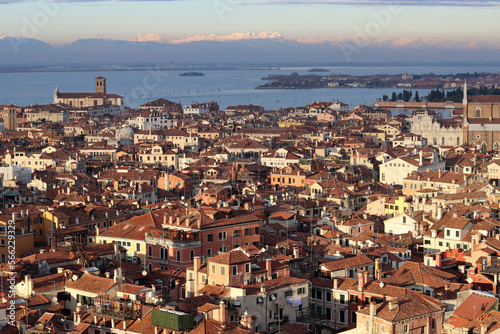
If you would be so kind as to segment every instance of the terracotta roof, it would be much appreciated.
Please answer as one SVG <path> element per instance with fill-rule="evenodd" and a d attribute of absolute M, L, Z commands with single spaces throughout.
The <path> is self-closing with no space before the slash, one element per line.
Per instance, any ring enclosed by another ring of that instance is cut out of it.
<path fill-rule="evenodd" d="M 347 268 L 362 266 L 374 263 L 374 261 L 367 256 L 363 254 L 357 256 L 324 263 L 320 265 L 329 271 L 335 271 Z"/>
<path fill-rule="evenodd" d="M 470 320 L 473 320 L 480 317 L 484 313 L 490 309 L 498 300 L 498 299 L 494 297 L 490 297 L 473 293 L 468 297 L 455 309 L 454 314 L 456 316 Z"/>
<path fill-rule="evenodd" d="M 392 323 L 404 321 L 410 319 L 440 312 L 444 312 L 445 303 L 444 305 L 437 300 L 430 297 L 418 294 L 408 294 L 403 296 L 397 297 L 397 305 L 394 310 L 390 310 L 389 301 L 376 305 L 377 310 L 376 317 Z M 368 315 L 370 308 L 368 307 L 357 312 L 359 313 Z"/>
<path fill-rule="evenodd" d="M 251 261 L 249 260 L 251 259 L 242 252 L 243 251 L 238 250 L 234 250 L 229 252 L 225 253 L 209 258 L 208 261 L 211 262 L 228 265 L 242 263 Z"/>

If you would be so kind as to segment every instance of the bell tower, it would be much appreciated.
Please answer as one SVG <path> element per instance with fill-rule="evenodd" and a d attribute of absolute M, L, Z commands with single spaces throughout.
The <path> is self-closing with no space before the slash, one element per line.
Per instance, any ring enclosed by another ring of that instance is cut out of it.
<path fill-rule="evenodd" d="M 106 78 L 102 77 L 98 77 L 96 78 L 95 79 L 95 92 L 98 93 L 106 94 Z"/>
<path fill-rule="evenodd" d="M 4 108 L 3 114 L 4 120 L 4 127 L 5 131 L 16 131 L 17 129 L 17 113 L 16 108 L 9 106 Z"/>

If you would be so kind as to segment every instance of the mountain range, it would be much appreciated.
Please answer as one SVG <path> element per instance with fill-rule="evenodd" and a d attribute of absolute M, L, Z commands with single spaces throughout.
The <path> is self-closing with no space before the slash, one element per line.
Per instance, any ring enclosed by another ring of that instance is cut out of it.
<path fill-rule="evenodd" d="M 82 39 L 60 46 L 54 46 L 39 40 L 26 38 L 5 36 L 0 38 L 0 66 L 19 66 L 42 65 L 54 66 L 84 64 L 88 65 L 109 64 L 163 64 L 167 63 L 180 64 L 270 64 L 316 63 L 321 64 L 361 62 L 480 62 L 495 62 L 499 57 L 499 48 L 495 46 L 473 44 L 457 41 L 439 41 L 407 38 L 396 40 L 376 40 L 359 44 L 352 40 L 306 40 L 300 41 L 286 38 L 277 33 L 266 32 L 262 33 L 236 33 L 224 36 L 218 35 L 202 35 L 181 39 L 174 39 L 164 35 L 150 34 L 137 36 L 132 41 L 104 39 Z"/>

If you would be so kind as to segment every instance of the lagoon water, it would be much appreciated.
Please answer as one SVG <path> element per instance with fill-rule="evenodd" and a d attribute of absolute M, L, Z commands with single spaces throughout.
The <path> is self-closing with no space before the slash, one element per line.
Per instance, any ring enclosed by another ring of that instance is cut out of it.
<path fill-rule="evenodd" d="M 162 98 L 173 101 L 179 101 L 184 105 L 193 103 L 214 101 L 218 102 L 222 110 L 231 105 L 244 104 L 260 105 L 270 111 L 282 108 L 304 106 L 315 101 L 327 101 L 338 100 L 348 104 L 351 108 L 361 104 L 371 105 L 374 100 L 381 97 L 385 94 L 390 96 L 394 90 L 399 93 L 402 89 L 386 88 L 334 88 L 279 90 L 271 89 L 253 89 L 263 83 L 261 78 L 273 74 L 288 74 L 295 72 L 306 75 L 311 67 L 289 67 L 277 69 L 219 70 L 198 70 L 206 76 L 194 77 L 182 77 L 178 75 L 187 71 L 147 71 L 143 70 L 133 71 L 65 72 L 34 72 L 0 73 L 0 105 L 10 103 L 21 106 L 25 106 L 33 103 L 42 104 L 53 102 L 53 94 L 56 87 L 62 92 L 94 92 L 94 78 L 100 76 L 107 77 L 107 92 L 124 96 L 127 106 L 134 107 L 151 100 Z M 337 74 L 363 75 L 380 74 L 397 74 L 406 72 L 410 74 L 423 74 L 432 72 L 438 74 L 451 74 L 469 72 L 500 72 L 500 67 L 472 67 L 435 67 L 421 66 L 399 67 L 321 67 L 331 71 L 327 73 L 311 73 L 320 75 Z M 426 96 L 430 90 L 418 89 L 420 97 Z"/>

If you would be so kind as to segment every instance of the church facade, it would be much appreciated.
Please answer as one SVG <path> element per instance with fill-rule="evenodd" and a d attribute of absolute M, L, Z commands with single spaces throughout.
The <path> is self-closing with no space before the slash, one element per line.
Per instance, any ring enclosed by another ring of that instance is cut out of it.
<path fill-rule="evenodd" d="M 475 146 L 483 152 L 492 151 L 500 152 L 500 96 L 493 95 L 475 96 L 467 97 L 467 83 L 464 86 L 464 97 L 463 101 L 464 107 L 464 124 L 463 128 L 464 134 L 464 143 Z"/>
<path fill-rule="evenodd" d="M 61 93 L 57 87 L 54 96 L 54 104 L 63 104 L 67 105 L 71 108 L 91 108 L 116 106 L 120 107 L 122 114 L 124 110 L 124 97 L 114 94 L 107 94 L 106 89 L 106 79 L 102 77 L 95 78 L 95 92 L 91 93 Z"/>

